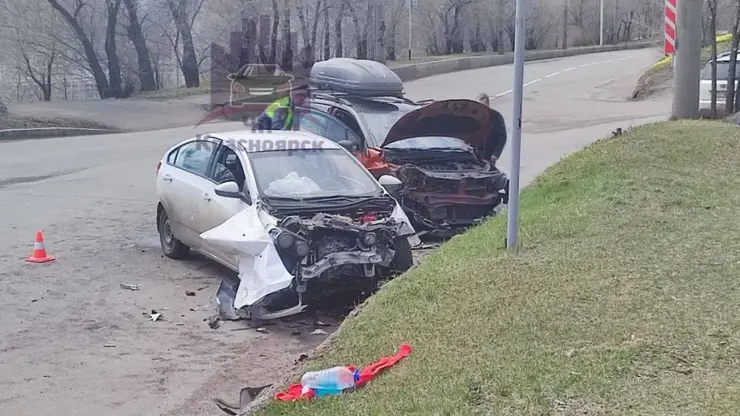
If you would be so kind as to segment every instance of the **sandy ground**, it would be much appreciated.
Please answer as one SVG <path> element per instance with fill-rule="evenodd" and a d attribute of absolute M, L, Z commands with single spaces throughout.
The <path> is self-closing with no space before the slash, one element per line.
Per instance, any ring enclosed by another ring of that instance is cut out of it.
<path fill-rule="evenodd" d="M 226 323 L 214 330 L 204 320 L 215 313 L 213 297 L 220 277 L 228 272 L 199 257 L 181 263 L 163 258 L 158 247 L 154 219 L 154 182 L 156 161 L 169 146 L 197 132 L 239 127 L 236 123 L 115 135 L 0 143 L 0 232 L 3 236 L 0 267 L 3 289 L 0 306 L 0 415 L 220 415 L 210 400 L 217 395 L 233 401 L 241 387 L 267 385 L 326 337 L 309 334 L 319 320 L 331 326 L 321 328 L 331 333 L 347 307 L 330 307 L 266 327 L 267 334 L 247 328 L 244 322 Z M 664 118 L 670 103 L 665 98 L 635 103 L 624 102 L 640 73 L 656 59 L 655 51 L 645 50 L 584 56 L 528 64 L 526 69 L 525 110 L 522 174 L 524 184 L 564 155 L 608 134 L 612 129 Z M 512 67 L 498 67 L 444 75 L 408 83 L 407 90 L 413 98 L 473 97 L 482 90 L 496 96 L 511 88 Z M 33 265 L 22 261 L 30 254 L 35 231 L 44 230 L 48 253 L 58 258 L 53 264 Z M 510 119 L 511 95 L 504 94 L 492 103 Z M 120 283 L 141 284 L 139 292 L 120 289 Z M 148 318 L 152 309 L 164 314 L 156 323 Z M 504 171 L 509 169 L 508 155 L 501 160 Z"/>

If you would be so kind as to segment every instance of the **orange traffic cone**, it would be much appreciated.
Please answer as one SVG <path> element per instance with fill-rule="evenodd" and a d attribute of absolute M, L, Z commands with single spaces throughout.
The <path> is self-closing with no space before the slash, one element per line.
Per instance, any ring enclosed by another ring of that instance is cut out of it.
<path fill-rule="evenodd" d="M 44 263 L 49 262 L 55 260 L 53 256 L 48 256 L 44 246 L 43 235 L 41 231 L 37 231 L 34 247 L 33 255 L 25 260 L 28 262 L 37 263 Z"/>

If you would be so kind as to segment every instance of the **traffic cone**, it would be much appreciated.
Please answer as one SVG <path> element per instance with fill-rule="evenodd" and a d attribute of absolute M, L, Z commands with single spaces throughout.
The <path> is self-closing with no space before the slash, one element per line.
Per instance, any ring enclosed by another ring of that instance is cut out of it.
<path fill-rule="evenodd" d="M 43 235 L 41 231 L 38 231 L 36 235 L 34 246 L 34 250 L 32 256 L 26 259 L 27 262 L 38 263 L 44 263 L 49 262 L 55 260 L 53 256 L 48 256 L 44 246 Z"/>

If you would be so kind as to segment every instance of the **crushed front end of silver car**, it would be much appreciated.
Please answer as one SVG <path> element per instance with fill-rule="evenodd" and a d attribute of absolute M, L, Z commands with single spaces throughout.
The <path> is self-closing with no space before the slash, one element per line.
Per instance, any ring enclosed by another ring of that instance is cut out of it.
<path fill-rule="evenodd" d="M 290 316 L 304 311 L 312 299 L 322 298 L 331 294 L 338 296 L 349 291 L 371 292 L 376 289 L 381 281 L 407 269 L 411 261 L 409 237 L 413 238 L 414 230 L 406 216 L 395 200 L 389 197 L 380 197 L 354 203 L 326 202 L 322 210 L 316 213 L 316 208 L 282 206 L 276 203 L 260 216 L 268 219 L 262 235 L 253 235 L 251 239 L 231 228 L 235 237 L 229 245 L 236 249 L 243 248 L 239 264 L 239 282 L 223 282 L 217 297 L 223 319 L 255 318 L 263 320 Z M 259 241 L 265 242 L 264 247 L 259 253 L 253 249 Z M 206 235 L 212 242 L 215 237 Z"/>

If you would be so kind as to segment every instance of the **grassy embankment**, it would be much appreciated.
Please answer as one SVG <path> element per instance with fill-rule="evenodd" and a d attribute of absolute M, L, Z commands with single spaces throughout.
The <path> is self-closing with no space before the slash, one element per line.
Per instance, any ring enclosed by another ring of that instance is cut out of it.
<path fill-rule="evenodd" d="M 656 92 L 664 88 L 673 75 L 673 73 L 671 57 L 665 57 L 657 62 L 647 71 L 640 77 L 632 95 L 632 99 L 639 100 L 647 98 Z M 718 53 L 726 52 L 730 50 L 732 34 L 717 36 L 717 45 Z M 711 47 L 707 47 L 702 50 L 701 60 L 706 63 L 711 57 Z"/>
<path fill-rule="evenodd" d="M 594 145 L 551 168 L 522 194 L 520 247 L 511 254 L 502 249 L 507 219 L 502 215 L 449 242 L 413 270 L 384 286 L 358 313 L 343 324 L 338 337 L 320 356 L 307 360 L 306 370 L 351 363 L 362 365 L 394 352 L 403 341 L 415 348 L 410 356 L 361 390 L 341 397 L 322 398 L 308 403 L 270 403 L 261 415 L 450 415 L 633 414 L 740 415 L 740 279 L 740 165 L 740 128 L 723 123 L 697 121 L 651 124 Z"/>

